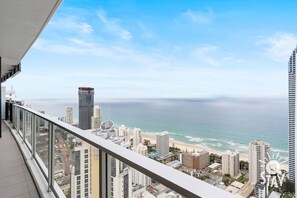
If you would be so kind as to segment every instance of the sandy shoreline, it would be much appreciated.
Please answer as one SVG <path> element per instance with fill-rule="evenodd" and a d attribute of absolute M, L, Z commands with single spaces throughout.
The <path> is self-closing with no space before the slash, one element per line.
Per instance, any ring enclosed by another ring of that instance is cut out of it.
<path fill-rule="evenodd" d="M 182 152 L 183 151 L 194 151 L 194 150 L 198 152 L 204 150 L 214 154 L 220 155 L 224 152 L 220 151 L 205 147 L 191 144 L 182 142 L 181 141 L 173 140 L 171 137 L 170 141 L 170 145 L 171 147 L 174 143 L 174 146 L 180 148 Z M 142 133 L 143 140 L 144 139 L 150 140 L 151 143 L 154 144 L 156 143 L 156 139 L 155 134 L 151 133 Z M 240 160 L 247 161 L 248 161 L 248 156 L 239 154 L 241 155 L 239 155 Z M 282 164 L 281 167 L 283 169 L 288 170 L 288 166 L 284 164 Z"/>

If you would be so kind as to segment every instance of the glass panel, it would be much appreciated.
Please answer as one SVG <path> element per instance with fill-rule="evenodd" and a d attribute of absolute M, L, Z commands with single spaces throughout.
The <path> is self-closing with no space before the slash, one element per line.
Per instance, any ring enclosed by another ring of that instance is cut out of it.
<path fill-rule="evenodd" d="M 36 132 L 36 153 L 41 160 L 41 163 L 39 160 L 39 162 L 41 166 L 45 165 L 45 168 L 48 168 L 48 154 L 49 136 L 48 134 L 49 130 L 49 125 L 47 121 L 39 117 L 36 118 L 38 119 L 37 126 L 38 124 L 38 129 Z M 45 174 L 47 174 L 47 170 L 43 170 Z"/>
<path fill-rule="evenodd" d="M 93 148 L 87 143 L 56 126 L 54 127 L 55 133 L 55 151 L 54 178 L 56 182 L 67 198 L 68 197 L 86 197 L 99 198 L 99 154 L 98 149 Z M 91 184 L 95 184 L 96 188 L 92 188 Z M 91 156 L 96 156 L 96 158 Z M 91 166 L 91 161 L 93 162 Z"/>
<path fill-rule="evenodd" d="M 25 112 L 24 117 L 25 115 L 25 133 L 26 143 L 27 143 L 29 148 L 31 149 L 32 143 L 32 114 L 29 112 Z"/>
<path fill-rule="evenodd" d="M 19 113 L 19 119 L 20 117 L 19 126 L 19 132 L 21 135 L 22 137 L 23 135 L 23 110 L 22 109 L 18 109 Z"/>

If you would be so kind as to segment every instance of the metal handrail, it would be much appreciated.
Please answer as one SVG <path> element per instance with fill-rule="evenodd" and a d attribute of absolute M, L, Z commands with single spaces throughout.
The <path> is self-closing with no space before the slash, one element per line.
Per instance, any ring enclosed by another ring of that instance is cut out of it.
<path fill-rule="evenodd" d="M 237 196 L 232 194 L 200 180 L 179 171 L 170 167 L 153 160 L 123 147 L 101 138 L 91 133 L 82 130 L 76 127 L 70 125 L 57 119 L 50 116 L 22 106 L 13 103 L 13 106 L 23 110 L 32 114 L 50 123 L 50 125 L 54 125 L 82 140 L 95 147 L 107 154 L 123 162 L 133 168 L 152 178 L 185 197 L 193 198 L 198 197 L 214 198 L 221 197 L 232 198 Z M 49 147 L 54 146 L 49 139 Z M 53 187 L 53 182 L 48 186 Z M 54 130 L 50 130 L 49 133 L 53 133 Z M 49 136 L 53 137 L 53 134 L 49 134 Z M 51 166 L 49 172 L 53 170 Z M 103 187 L 101 185 L 100 190 Z M 100 159 L 102 156 L 100 154 Z M 100 184 L 103 185 L 101 181 Z M 105 195 L 100 195 L 103 197 Z M 18 114 L 18 111 L 15 113 Z"/>

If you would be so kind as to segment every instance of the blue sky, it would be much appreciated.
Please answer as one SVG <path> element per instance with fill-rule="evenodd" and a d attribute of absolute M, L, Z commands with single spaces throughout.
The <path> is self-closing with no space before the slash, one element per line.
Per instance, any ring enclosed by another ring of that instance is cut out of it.
<path fill-rule="evenodd" d="M 19 99 L 43 99 L 47 98 L 76 99 L 78 86 L 90 86 L 95 88 L 96 98 L 189 98 L 212 97 L 280 97 L 285 98 L 287 94 L 287 64 L 289 56 L 297 44 L 297 38 L 296 13 L 297 1 L 230 1 L 202 1 L 156 0 L 144 1 L 128 0 L 122 1 L 64 0 L 62 4 L 39 38 L 22 61 L 22 72 L 18 75 L 4 84 L 9 89 L 13 85 Z"/>

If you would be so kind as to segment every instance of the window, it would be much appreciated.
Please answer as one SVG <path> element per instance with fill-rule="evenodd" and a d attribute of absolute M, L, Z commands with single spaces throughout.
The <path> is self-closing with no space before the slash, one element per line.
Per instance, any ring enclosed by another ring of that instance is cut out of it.
<path fill-rule="evenodd" d="M 88 169 L 87 170 L 86 168 L 85 173 L 88 173 Z"/>
<path fill-rule="evenodd" d="M 77 181 L 77 185 L 80 185 L 80 181 Z"/>
<path fill-rule="evenodd" d="M 85 159 L 85 163 L 88 163 L 88 159 Z"/>
<path fill-rule="evenodd" d="M 84 153 L 88 153 L 88 149 L 85 149 Z"/>
<path fill-rule="evenodd" d="M 85 158 L 86 159 L 88 159 L 88 155 L 86 153 Z"/>
<path fill-rule="evenodd" d="M 86 173 L 85 178 L 86 179 L 88 179 L 88 175 Z"/>

